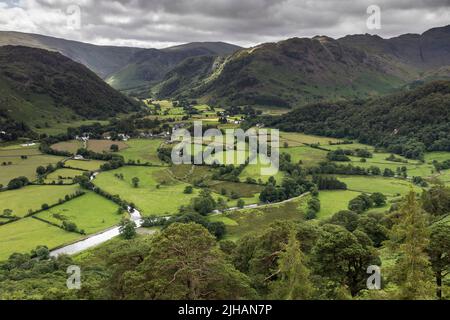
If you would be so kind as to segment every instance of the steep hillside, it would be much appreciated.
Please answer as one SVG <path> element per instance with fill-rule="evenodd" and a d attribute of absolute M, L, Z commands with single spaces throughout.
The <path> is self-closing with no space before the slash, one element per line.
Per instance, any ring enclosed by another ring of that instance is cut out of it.
<path fill-rule="evenodd" d="M 220 64 L 216 64 L 209 74 L 184 92 L 188 96 L 226 104 L 245 104 L 287 107 L 319 100 L 334 99 L 347 99 L 388 92 L 393 88 L 399 86 L 412 77 L 410 71 L 390 61 L 355 48 L 343 45 L 337 41 L 326 37 L 317 37 L 312 39 L 304 39 L 295 38 L 277 43 L 264 44 L 254 48 L 241 50 L 226 59 Z M 158 94 L 162 97 L 168 91 L 163 84 Z M 170 85 L 175 82 L 173 73 Z M 184 75 L 179 73 L 180 79 Z M 175 68 L 174 72 L 181 71 Z M 181 90 L 171 90 L 176 92 Z"/>
<path fill-rule="evenodd" d="M 317 101 L 353 99 L 389 93 L 419 80 L 429 81 L 439 79 L 447 79 L 450 75 L 447 68 L 450 64 L 450 26 L 430 30 L 421 35 L 409 34 L 390 39 L 384 39 L 378 36 L 367 35 L 354 35 L 335 40 L 324 36 L 311 38 L 295 38 L 275 43 L 268 43 L 249 49 L 240 50 L 219 63 L 211 64 L 211 61 L 203 61 L 206 65 L 198 66 L 200 70 L 211 69 L 208 75 L 201 71 L 190 85 L 183 81 L 185 68 L 175 68 L 155 90 L 158 97 L 166 97 L 173 94 L 215 103 L 230 104 L 243 104 L 277 106 L 283 107 L 300 105 Z M 203 62 L 198 60 L 195 64 L 199 65 Z"/>
<path fill-rule="evenodd" d="M 334 137 L 358 139 L 362 142 L 386 148 L 390 151 L 401 154 L 411 158 L 420 158 L 424 151 L 450 151 L 450 81 L 436 81 L 407 92 L 361 102 L 344 102 L 332 104 L 323 103 L 304 106 L 278 118 L 265 119 L 267 124 L 287 131 L 295 131 Z"/>
<path fill-rule="evenodd" d="M 137 103 L 119 93 L 105 83 L 91 71 L 82 65 L 73 61 L 58 53 L 34 48 L 15 46 L 0 47 L 0 104 L 0 110 L 4 117 L 8 117 L 18 121 L 22 121 L 33 126 L 41 125 L 52 122 L 66 122 L 77 119 L 100 119 L 139 109 Z"/>
<path fill-rule="evenodd" d="M 18 32 L 8 32 L 0 31 L 0 46 L 9 45 L 24 46 L 44 49 L 52 51 L 57 51 L 69 58 L 86 66 L 98 75 L 103 78 L 123 68 L 134 54 L 145 49 L 125 47 L 105 46 L 100 46 L 79 42 L 33 34 L 22 33 Z"/>
<path fill-rule="evenodd" d="M 186 59 L 192 57 L 215 56 L 227 55 L 234 52 L 240 48 L 236 46 L 224 43 L 192 43 L 160 50 L 154 49 L 148 49 L 137 53 L 132 57 L 127 65 L 119 71 L 108 77 L 106 81 L 116 89 L 134 92 L 144 92 L 147 94 L 150 87 L 163 79 L 169 71 Z"/>

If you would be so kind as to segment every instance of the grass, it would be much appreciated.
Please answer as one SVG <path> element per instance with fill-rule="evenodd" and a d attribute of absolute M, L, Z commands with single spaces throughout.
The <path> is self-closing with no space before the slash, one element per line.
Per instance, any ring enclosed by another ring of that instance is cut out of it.
<path fill-rule="evenodd" d="M 119 223 L 123 215 L 117 214 L 118 205 L 94 193 L 89 193 L 82 196 L 38 214 L 37 217 L 41 218 L 47 221 L 61 225 L 64 220 L 74 222 L 80 230 L 84 230 L 88 234 L 95 233 L 106 229 Z"/>
<path fill-rule="evenodd" d="M 344 190 L 337 190 L 335 191 L 320 191 L 319 195 L 319 199 L 321 203 L 321 209 L 317 216 L 318 219 L 326 219 L 330 217 L 335 213 L 344 210 L 348 210 L 348 205 L 349 201 L 355 198 L 360 194 L 359 192 Z"/>
<path fill-rule="evenodd" d="M 73 178 L 77 176 L 83 175 L 83 171 L 71 169 L 63 168 L 55 171 L 46 176 L 45 183 L 48 184 L 55 183 L 59 183 L 59 181 L 61 181 L 65 184 L 69 184 L 73 183 Z"/>
<path fill-rule="evenodd" d="M 28 214 L 29 210 L 35 211 L 41 209 L 42 204 L 54 205 L 58 203 L 59 199 L 64 199 L 65 196 L 73 194 L 77 191 L 80 190 L 78 186 L 74 185 L 66 186 L 38 186 L 34 185 L 32 186 L 28 186 L 21 189 L 2 192 L 0 192 L 0 213 L 5 209 L 9 209 L 13 210 L 13 215 L 20 217 L 23 217 Z"/>
<path fill-rule="evenodd" d="M 6 260 L 11 254 L 16 252 L 23 253 L 29 252 L 37 247 L 37 246 L 44 245 L 50 248 L 54 248 L 67 243 L 73 242 L 82 237 L 80 234 L 74 233 L 70 233 L 59 228 L 37 220 L 33 218 L 26 218 L 6 225 L 0 226 L 0 238 L 3 244 L 8 244 L 0 246 L 0 260 Z"/>
<path fill-rule="evenodd" d="M 52 145 L 51 148 L 58 151 L 70 152 L 70 153 L 74 154 L 79 150 L 77 149 L 83 148 L 83 144 L 81 141 L 75 140 L 71 140 L 69 141 L 58 142 L 58 143 Z"/>
<path fill-rule="evenodd" d="M 214 215 L 209 217 L 212 221 L 221 221 L 225 223 L 227 227 L 227 233 L 226 238 L 234 241 L 252 232 L 257 232 L 262 230 L 272 223 L 278 220 L 287 221 L 285 220 L 299 221 L 303 220 L 306 205 L 307 197 L 301 197 L 293 200 L 289 202 L 252 209 L 245 209 L 226 213 L 219 217 Z"/>
<path fill-rule="evenodd" d="M 250 198 L 261 192 L 263 188 L 261 186 L 252 184 L 242 183 L 238 183 L 221 181 L 217 181 L 210 184 L 210 188 L 217 193 L 221 193 L 222 189 L 224 189 L 227 191 L 227 195 L 229 195 L 233 192 L 244 198 Z"/>
<path fill-rule="evenodd" d="M 121 141 L 103 140 L 89 140 L 87 143 L 87 149 L 98 153 L 108 152 L 112 152 L 111 151 L 110 147 L 113 145 L 117 145 L 120 151 L 121 150 L 127 148 L 128 146 L 125 142 Z"/>
<path fill-rule="evenodd" d="M 379 192 L 389 197 L 394 197 L 400 195 L 405 195 L 411 190 L 418 192 L 422 192 L 422 189 L 414 185 L 408 181 L 399 179 L 391 178 L 378 177 L 356 176 L 338 176 L 339 180 L 347 184 L 347 188 L 352 191 L 356 191 L 360 192 L 371 193 Z"/>
<path fill-rule="evenodd" d="M 244 181 L 248 178 L 252 178 L 256 180 L 257 182 L 260 178 L 262 182 L 267 182 L 271 176 L 272 176 L 276 179 L 277 183 L 281 183 L 283 179 L 284 175 L 284 173 L 280 171 L 273 175 L 271 175 L 264 174 L 262 170 L 265 168 L 267 169 L 271 166 L 263 164 L 258 160 L 258 164 L 248 164 L 238 178 L 242 181 Z"/>
<path fill-rule="evenodd" d="M 63 164 L 67 167 L 83 170 L 90 171 L 95 171 L 99 169 L 101 165 L 105 163 L 104 161 L 96 160 L 68 160 Z"/>
<path fill-rule="evenodd" d="M 120 151 L 119 154 L 123 156 L 126 161 L 130 160 L 139 161 L 143 163 L 148 162 L 155 164 L 163 164 L 159 158 L 157 151 L 160 146 L 164 140 L 160 139 L 133 139 L 126 142 L 128 147 L 125 149 Z"/>
<path fill-rule="evenodd" d="M 434 160 L 441 162 L 446 160 L 450 160 L 450 152 L 430 152 L 425 154 L 425 160 L 427 163 L 431 163 Z"/>
<path fill-rule="evenodd" d="M 49 135 L 56 135 L 66 133 L 68 128 L 75 128 L 86 125 L 92 125 L 96 123 L 100 123 L 101 125 L 105 125 L 109 123 L 109 121 L 105 120 L 72 120 L 70 121 L 53 121 L 51 122 L 49 127 L 38 128 L 34 128 L 35 131 L 39 133 L 45 133 Z"/>
<path fill-rule="evenodd" d="M 147 167 L 123 167 L 116 170 L 100 173 L 94 181 L 95 184 L 111 194 L 118 195 L 123 199 L 133 203 L 141 210 L 144 215 L 164 215 L 177 213 L 180 206 L 189 204 L 190 200 L 199 193 L 196 189 L 192 195 L 184 194 L 184 189 L 188 184 L 177 181 L 169 174 L 168 169 Z M 138 177 L 140 181 L 138 189 L 133 187 L 132 182 L 132 177 Z M 124 174 L 124 181 L 114 176 L 115 174 Z"/>
<path fill-rule="evenodd" d="M 301 147 L 284 148 L 280 148 L 280 153 L 286 153 L 291 155 L 291 163 L 298 163 L 300 160 L 304 166 L 317 166 L 321 162 L 326 160 L 327 152 L 319 149 L 313 148 L 306 146 L 299 146 Z"/>
<path fill-rule="evenodd" d="M 9 145 L 5 145 L 1 147 L 0 148 L 0 159 L 1 161 L 1 157 L 9 157 L 25 155 L 29 156 L 34 155 L 38 155 L 42 154 L 39 149 L 39 144 L 37 144 L 30 146 L 23 146 L 20 144 L 11 144 Z"/>
<path fill-rule="evenodd" d="M 305 134 L 301 133 L 287 132 L 280 132 L 280 148 L 286 143 L 291 147 L 295 147 L 302 146 L 306 144 L 312 144 L 329 145 L 330 142 L 336 143 L 340 141 L 340 140 L 333 138 L 323 137 Z"/>
<path fill-rule="evenodd" d="M 399 155 L 395 155 L 396 158 L 401 159 L 408 161 L 407 163 L 389 161 L 385 159 L 391 155 L 388 153 L 373 153 L 373 157 L 365 159 L 365 162 L 361 162 L 361 158 L 355 157 L 349 157 L 351 160 L 351 164 L 356 167 L 357 166 L 363 168 L 370 168 L 371 166 L 375 166 L 381 169 L 382 171 L 386 169 L 390 169 L 396 173 L 397 168 L 406 167 L 407 169 L 408 176 L 412 177 L 417 176 L 427 177 L 432 175 L 435 171 L 433 165 L 421 163 L 416 160 L 407 159 Z M 341 164 L 348 164 L 348 162 L 335 162 Z"/>
<path fill-rule="evenodd" d="M 0 163 L 6 163 L 11 162 L 11 165 L 0 165 L 0 184 L 7 185 L 8 182 L 14 178 L 21 176 L 27 177 L 30 181 L 34 181 L 37 177 L 36 176 L 36 168 L 40 166 L 46 166 L 50 164 L 55 165 L 59 162 L 64 160 L 63 157 L 47 155 L 32 155 L 27 158 L 22 160 L 20 156 L 4 157 L 0 157 Z"/>

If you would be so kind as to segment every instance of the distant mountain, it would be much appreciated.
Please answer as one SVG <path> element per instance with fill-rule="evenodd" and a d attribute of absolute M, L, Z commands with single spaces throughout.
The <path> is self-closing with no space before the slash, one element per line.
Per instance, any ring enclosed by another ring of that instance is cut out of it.
<path fill-rule="evenodd" d="M 128 47 L 108 46 L 101 46 L 80 42 L 34 34 L 15 32 L 0 31 L 0 46 L 8 45 L 34 47 L 59 52 L 69 58 L 86 66 L 117 89 L 125 90 L 144 86 L 144 92 L 148 95 L 149 85 L 161 80 L 168 71 L 187 57 L 210 55 L 218 56 L 230 54 L 242 48 L 237 46 L 221 42 L 194 42 L 159 50 Z"/>
<path fill-rule="evenodd" d="M 41 49 L 17 46 L 2 46 L 0 50 L 0 117 L 20 121 L 35 127 L 46 123 L 69 122 L 78 119 L 103 119 L 121 113 L 125 113 L 139 109 L 138 103 L 126 97 L 112 88 L 94 73 L 84 66 L 69 59 L 59 53 Z"/>
<path fill-rule="evenodd" d="M 149 49 L 138 52 L 131 57 L 127 65 L 119 71 L 110 76 L 105 80 L 113 87 L 120 90 L 126 90 L 136 92 L 142 92 L 147 95 L 151 86 L 159 82 L 176 66 L 181 63 L 186 59 L 191 57 L 218 56 L 230 55 L 241 48 L 237 46 L 220 42 L 196 42 L 159 50 L 155 49 Z"/>
<path fill-rule="evenodd" d="M 402 154 L 410 158 L 420 159 L 425 151 L 450 151 L 450 81 L 435 81 L 403 93 L 398 93 L 379 98 L 362 101 L 351 101 L 335 103 L 320 103 L 303 106 L 292 111 L 282 116 L 266 119 L 266 124 L 273 127 L 288 131 L 295 131 L 339 138 L 348 138 L 357 139 L 361 142 L 385 148 L 390 152 Z M 341 145 L 344 150 L 345 145 Z"/>
<path fill-rule="evenodd" d="M 296 106 L 317 101 L 362 98 L 388 93 L 417 81 L 441 79 L 450 79 L 450 26 L 430 30 L 421 35 L 409 34 L 390 39 L 369 35 L 354 35 L 335 40 L 324 36 L 311 38 L 295 38 L 275 43 L 264 44 L 248 49 L 243 49 L 223 59 L 203 59 L 193 58 L 174 68 L 153 90 L 158 97 L 176 96 L 199 99 L 202 101 L 227 105 L 232 104 L 240 104 L 261 105 L 285 107 Z M 194 81 L 185 81 L 191 77 Z"/>
<path fill-rule="evenodd" d="M 67 40 L 35 34 L 31 34 L 16 32 L 10 32 L 0 31 L 0 46 L 8 45 L 23 46 L 45 49 L 52 51 L 57 51 L 69 58 L 84 65 L 93 71 L 98 75 L 103 78 L 123 68 L 134 54 L 145 49 L 138 48 L 107 46 L 100 46 L 74 41 Z"/>

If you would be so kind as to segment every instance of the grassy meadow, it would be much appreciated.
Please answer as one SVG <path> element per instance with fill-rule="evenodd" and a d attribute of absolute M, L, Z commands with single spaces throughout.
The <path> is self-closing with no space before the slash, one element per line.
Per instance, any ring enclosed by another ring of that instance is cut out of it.
<path fill-rule="evenodd" d="M 9 209 L 13 211 L 12 214 L 18 217 L 23 217 L 29 213 L 29 210 L 35 211 L 41 209 L 42 204 L 52 205 L 57 204 L 60 199 L 64 199 L 65 196 L 73 194 L 80 190 L 79 185 L 53 186 L 43 186 L 33 185 L 22 188 L 22 189 L 0 192 L 0 212 L 2 213 L 4 209 Z"/>

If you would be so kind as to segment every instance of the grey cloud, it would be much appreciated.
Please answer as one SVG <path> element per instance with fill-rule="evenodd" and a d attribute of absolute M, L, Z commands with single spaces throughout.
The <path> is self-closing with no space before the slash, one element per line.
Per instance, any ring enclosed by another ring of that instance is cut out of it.
<path fill-rule="evenodd" d="M 37 32 L 89 42 L 98 42 L 110 44 L 136 43 L 148 47 L 195 41 L 226 41 L 248 46 L 267 41 L 275 41 L 294 36 L 328 35 L 334 37 L 340 37 L 350 33 L 374 33 L 366 28 L 366 10 L 369 5 L 376 4 L 382 8 L 382 29 L 375 31 L 382 36 L 389 37 L 408 32 L 421 33 L 432 27 L 444 25 L 450 23 L 450 0 L 335 0 L 189 0 L 118 0 L 114 1 L 102 0 L 23 0 L 25 10 L 42 10 L 42 14 L 51 10 L 65 10 L 69 4 L 79 3 L 82 14 L 82 28 L 78 30 L 70 30 L 63 27 L 57 29 L 50 19 L 36 19 L 30 16 Z M 14 23 L 6 27 L 13 28 Z M 0 28 L 5 24 L 0 21 Z"/>

